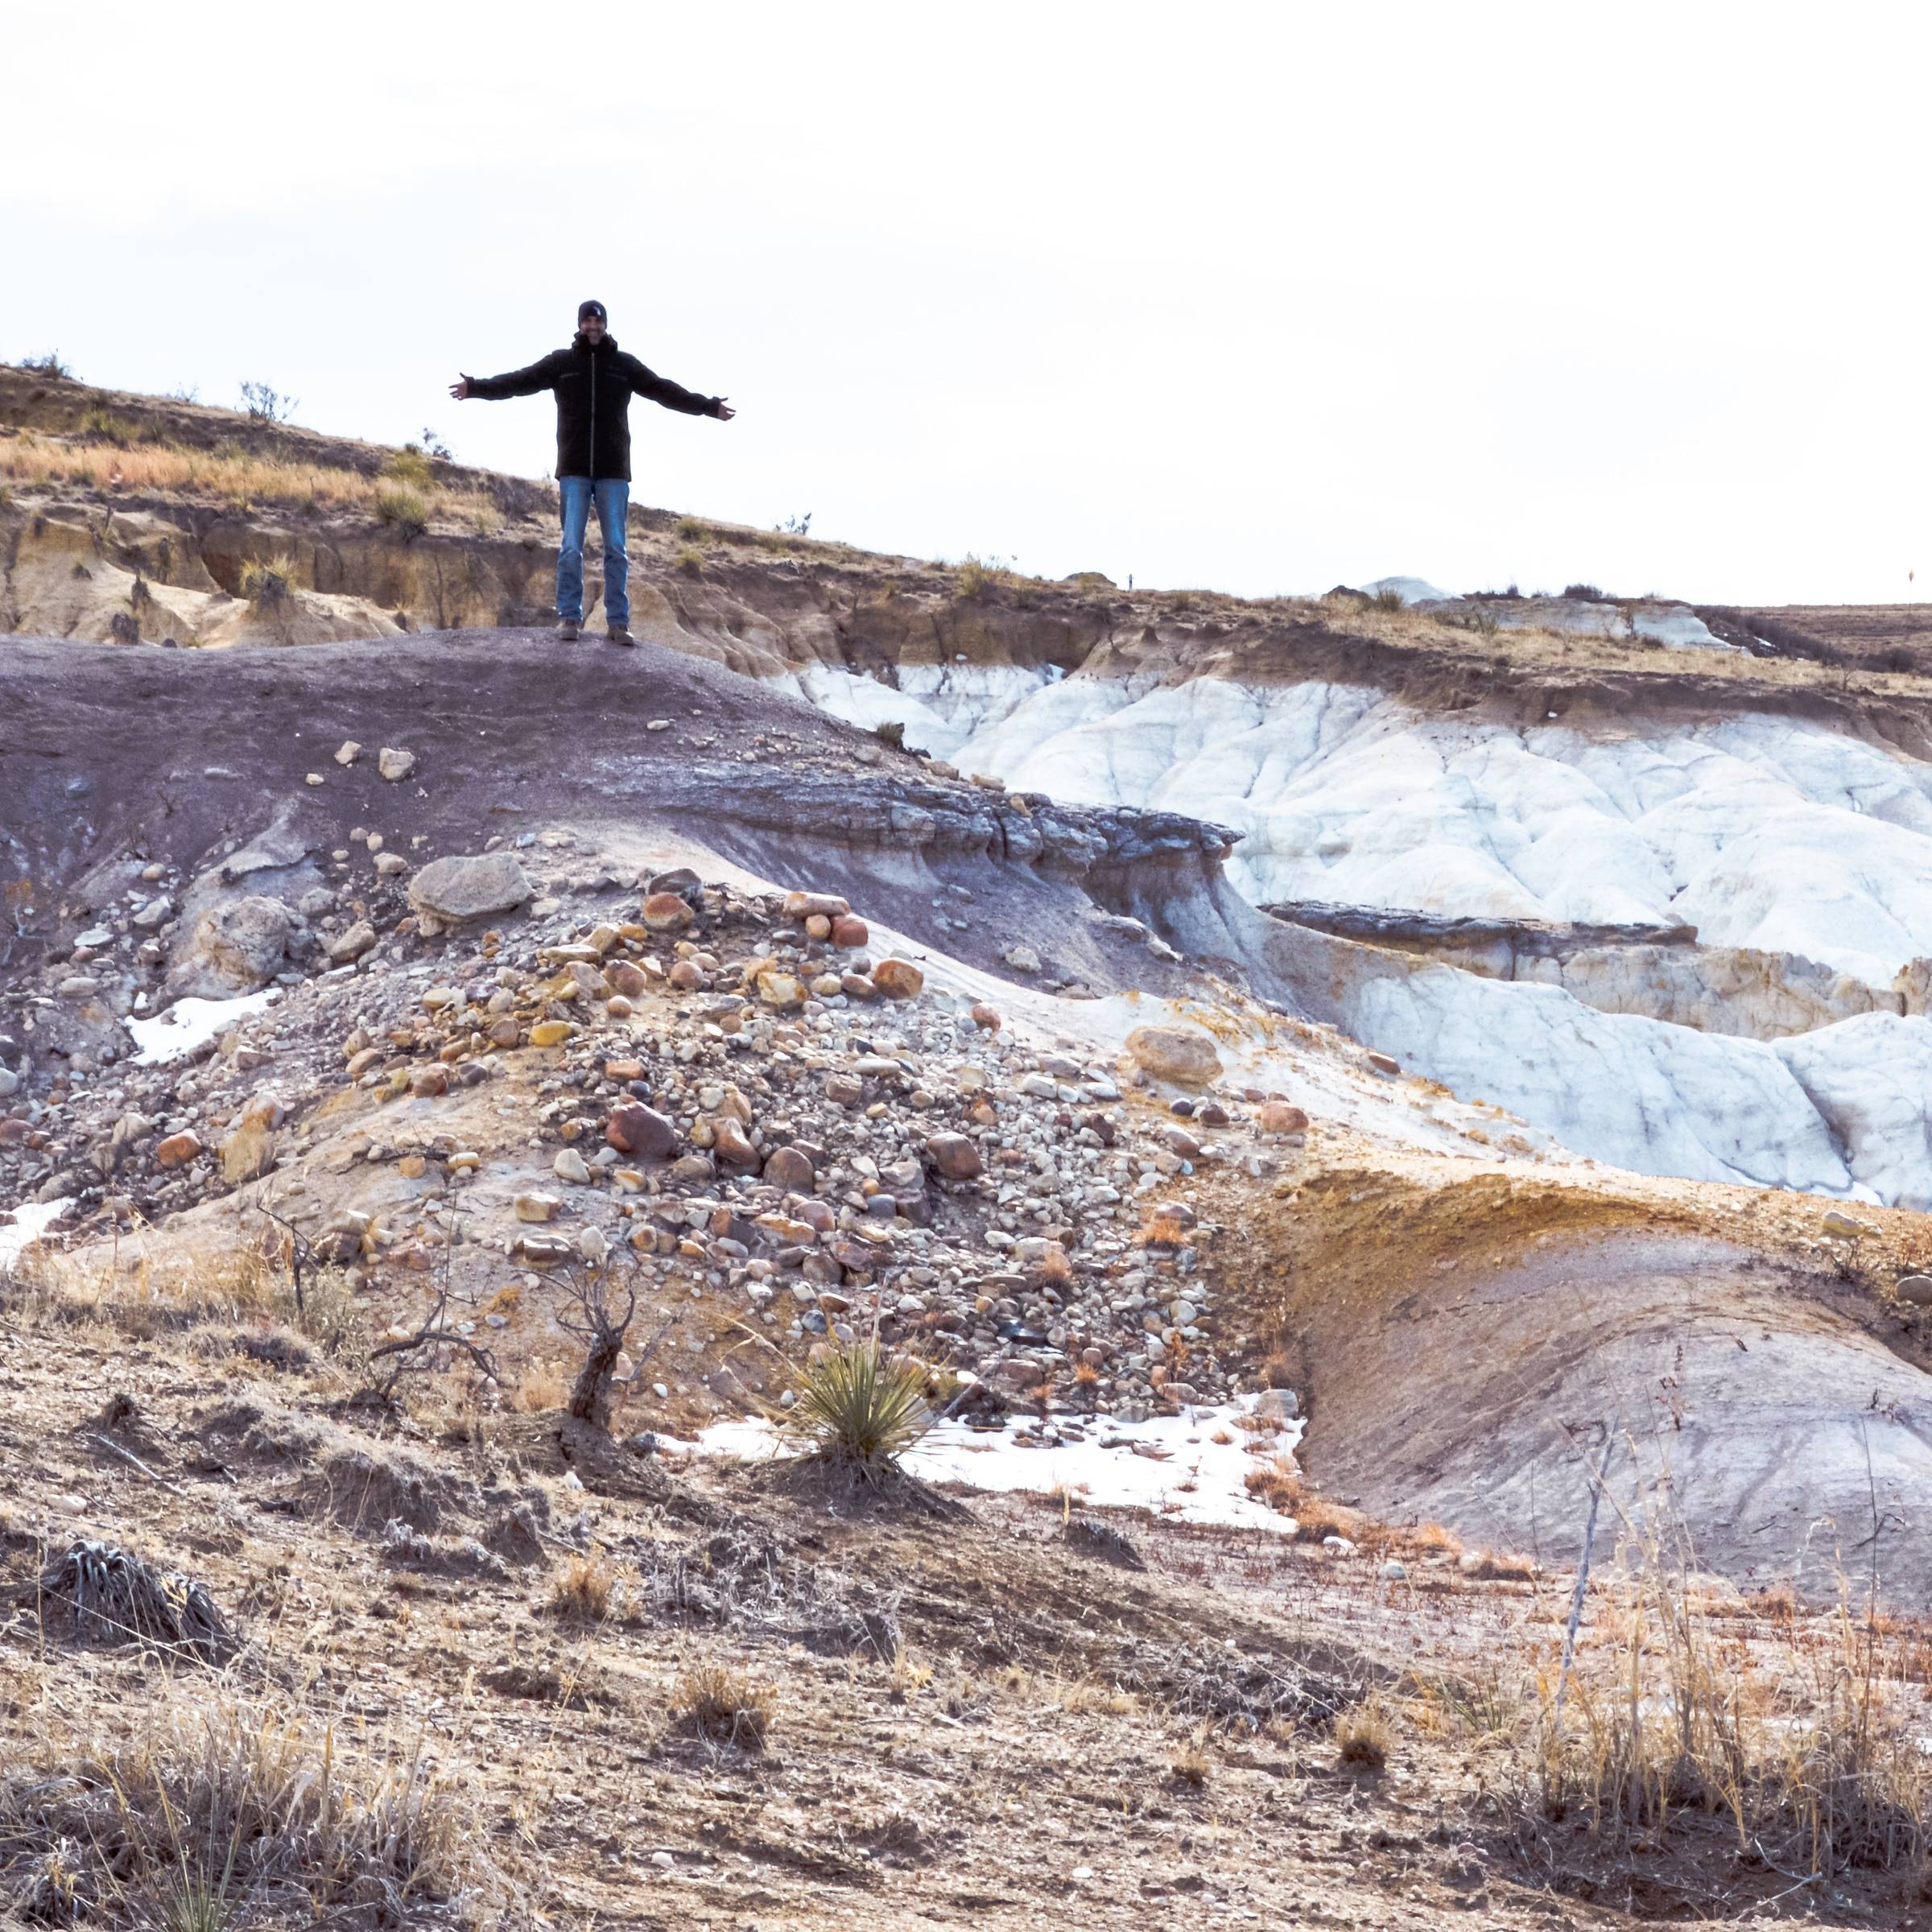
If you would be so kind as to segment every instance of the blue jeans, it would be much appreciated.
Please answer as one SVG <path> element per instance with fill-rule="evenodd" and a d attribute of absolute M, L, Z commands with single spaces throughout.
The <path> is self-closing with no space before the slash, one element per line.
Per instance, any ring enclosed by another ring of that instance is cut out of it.
<path fill-rule="evenodd" d="M 621 479 L 565 476 L 559 479 L 562 535 L 557 566 L 557 609 L 560 620 L 581 623 L 584 613 L 583 550 L 593 494 L 604 543 L 603 596 L 606 624 L 627 628 L 630 613 L 627 584 L 626 526 L 629 483 Z"/>

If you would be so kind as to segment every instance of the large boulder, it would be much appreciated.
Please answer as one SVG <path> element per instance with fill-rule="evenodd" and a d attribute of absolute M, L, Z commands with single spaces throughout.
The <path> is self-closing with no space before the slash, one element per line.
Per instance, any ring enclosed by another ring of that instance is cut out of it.
<path fill-rule="evenodd" d="M 259 895 L 248 895 L 221 901 L 201 914 L 178 959 L 171 978 L 175 991 L 209 997 L 220 997 L 258 990 L 283 969 L 299 923 L 288 908 L 278 900 Z"/>
<path fill-rule="evenodd" d="M 1219 1076 L 1222 1067 L 1212 1037 L 1196 1027 L 1179 1026 L 1150 1026 L 1134 1029 L 1125 1039 L 1127 1051 L 1146 1072 L 1160 1080 L 1185 1085 L 1203 1086 Z"/>
<path fill-rule="evenodd" d="M 418 914 L 443 923 L 455 924 L 517 910 L 534 897 L 534 887 L 514 853 L 499 852 L 472 856 L 449 856 L 430 862 L 414 876 L 408 888 L 410 898 Z"/>

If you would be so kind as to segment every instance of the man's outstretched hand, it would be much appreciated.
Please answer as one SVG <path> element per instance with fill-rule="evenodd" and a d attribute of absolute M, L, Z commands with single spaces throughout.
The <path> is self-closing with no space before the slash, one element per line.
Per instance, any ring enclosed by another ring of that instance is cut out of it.
<path fill-rule="evenodd" d="M 725 421 L 732 419 L 737 411 L 728 406 L 723 397 L 716 398 L 715 415 L 717 419 Z"/>
<path fill-rule="evenodd" d="M 449 393 L 453 398 L 458 400 L 468 399 L 471 394 L 471 378 L 463 374 L 457 382 L 451 386 Z"/>

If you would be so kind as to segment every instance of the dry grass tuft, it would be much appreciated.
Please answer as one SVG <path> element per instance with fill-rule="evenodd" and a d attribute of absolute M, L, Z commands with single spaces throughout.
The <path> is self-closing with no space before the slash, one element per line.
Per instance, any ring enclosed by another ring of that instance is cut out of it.
<path fill-rule="evenodd" d="M 751 1753 L 762 1752 L 776 1704 L 776 1693 L 770 1685 L 755 1683 L 725 1664 L 711 1663 L 691 1666 L 680 1676 L 673 1690 L 672 1710 L 682 1728 L 710 1742 Z"/>
<path fill-rule="evenodd" d="M 678 549 L 673 559 L 674 568 L 682 574 L 694 577 L 701 576 L 704 565 L 704 555 L 695 547 L 687 545 Z"/>
<path fill-rule="evenodd" d="M 1735 1837 L 1740 1862 L 1784 1873 L 1801 1889 L 1856 1869 L 1894 1873 L 1919 1897 L 1932 1879 L 1932 1768 L 1919 1739 L 1922 1687 L 1911 1679 L 1908 1662 L 1843 1596 L 1835 1615 L 1766 1645 L 1734 1642 L 1691 1584 L 1695 1566 L 1653 1530 L 1629 1561 L 1629 1574 L 1588 1629 L 1567 1674 L 1546 1669 L 1538 1682 L 1538 1740 L 1524 1761 L 1517 1801 L 1520 1836 L 1547 1855 L 1551 1827 L 1579 1828 L 1604 1850 L 1653 1866 L 1678 1831 L 1715 1820 Z"/>
<path fill-rule="evenodd" d="M 1532 1559 L 1517 1554 L 1484 1550 L 1461 1552 L 1457 1559 L 1457 1570 L 1461 1575 L 1476 1580 L 1534 1581 L 1538 1574 L 1538 1567 Z"/>
<path fill-rule="evenodd" d="M 1358 1542 L 1363 1537 L 1366 1521 L 1360 1513 L 1329 1503 L 1317 1496 L 1291 1459 L 1277 1457 L 1270 1465 L 1249 1471 L 1245 1479 L 1246 1491 L 1278 1511 L 1296 1518 L 1298 1540 L 1318 1542 L 1330 1535 L 1338 1535 Z"/>
<path fill-rule="evenodd" d="M 1075 1278 L 1075 1270 L 1063 1249 L 1055 1246 L 1048 1249 L 1037 1270 L 1038 1282 L 1053 1286 L 1057 1290 L 1072 1282 Z"/>
<path fill-rule="evenodd" d="M 113 442 L 68 440 L 30 431 L 0 440 L 0 477 L 23 485 L 68 485 L 97 489 L 117 489 L 139 493 L 179 493 L 235 503 L 276 503 L 303 508 L 374 512 L 379 495 L 398 486 L 350 469 L 248 454 L 233 449 L 202 450 L 159 440 L 123 446 Z M 475 493 L 438 490 L 418 498 L 429 507 L 468 515 L 495 511 L 489 497 Z"/>
<path fill-rule="evenodd" d="M 512 1396 L 512 1406 L 520 1413 L 533 1414 L 562 1408 L 569 1393 L 569 1383 L 562 1371 L 555 1363 L 541 1360 L 532 1362 L 524 1371 Z"/>
<path fill-rule="evenodd" d="M 279 553 L 267 561 L 251 558 L 244 561 L 240 570 L 239 582 L 242 596 L 250 603 L 264 609 L 277 607 L 286 602 L 295 585 L 299 568 L 295 558 Z"/>
<path fill-rule="evenodd" d="M 1373 1699 L 1340 1713 L 1335 1722 L 1334 1734 L 1340 1765 L 1352 1769 L 1379 1772 L 1386 1768 L 1394 1741 L 1393 1725 L 1386 1711 Z"/>
<path fill-rule="evenodd" d="M 1199 1791 L 1206 1786 L 1214 1765 L 1207 1748 L 1210 1728 L 1202 1724 L 1174 1750 L 1169 1761 L 1169 1781 L 1177 1786 Z"/>
<path fill-rule="evenodd" d="M 482 1853 L 477 1825 L 419 1748 L 351 1761 L 334 1730 L 225 1701 L 146 1715 L 138 1728 L 120 1735 L 66 1733 L 19 1748 L 0 1780 L 0 1866 L 14 1881 L 6 1904 L 29 1921 L 194 1931 L 237 1922 L 245 1900 L 251 1918 L 398 1924 L 419 1922 L 437 1906 L 502 1903 L 502 1883 Z"/>
<path fill-rule="evenodd" d="M 610 1616 L 615 1597 L 617 1575 L 615 1568 L 601 1549 L 593 1545 L 587 1553 L 571 1554 L 553 1575 L 548 1604 L 553 1614 L 568 1620 L 583 1623 L 602 1623 Z"/>
<path fill-rule="evenodd" d="M 371 506 L 379 522 L 408 535 L 419 535 L 427 528 L 430 515 L 428 500 L 422 492 L 403 485 L 387 482 L 376 490 Z"/>
<path fill-rule="evenodd" d="M 416 445 L 407 445 L 394 452 L 384 460 L 380 474 L 387 481 L 414 492 L 426 493 L 435 486 L 435 470 L 428 456 Z"/>

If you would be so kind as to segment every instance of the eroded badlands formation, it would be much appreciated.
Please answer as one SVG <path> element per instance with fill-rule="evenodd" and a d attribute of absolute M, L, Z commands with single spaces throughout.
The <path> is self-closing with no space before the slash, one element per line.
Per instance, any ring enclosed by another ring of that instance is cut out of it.
<path fill-rule="evenodd" d="M 1854 654 L 1858 678 L 1791 654 L 1778 619 L 1558 600 L 1521 613 L 1343 595 L 1261 605 L 1021 581 L 639 513 L 635 655 L 559 649 L 539 630 L 549 533 L 535 495 L 453 469 L 415 530 L 383 529 L 364 510 L 43 478 L 0 508 L 12 626 L 0 777 L 13 931 L 4 965 L 0 1191 L 72 1241 L 229 1240 L 265 1204 L 353 1256 L 369 1308 L 399 1325 L 446 1261 L 541 1283 L 566 1249 L 627 1244 L 721 1314 L 679 1373 L 633 1391 L 652 1425 L 685 1430 L 732 1411 L 731 1322 L 799 1344 L 871 1309 L 1005 1395 L 1055 1386 L 1124 1418 L 1290 1381 L 1311 1408 L 1305 1466 L 1383 1516 L 1439 1509 L 1465 1532 L 1559 1556 L 1573 1547 L 1585 1484 L 1567 1418 L 1618 1418 L 1645 1485 L 1669 1468 L 1708 1560 L 1740 1579 L 1785 1575 L 1880 1492 L 1887 1572 L 1909 1589 L 1932 1572 L 1932 1539 L 1897 1502 L 1930 1477 L 1922 1340 L 1932 1070 L 1932 789 L 1923 677 Z M 436 899 L 436 864 L 503 857 L 530 890 L 466 911 Z M 489 1312 L 526 1364 L 568 1350 L 535 1287 Z M 271 1005 L 220 1005 L 186 1057 L 145 1059 L 155 1015 L 274 993 Z M 848 947 L 783 912 L 788 891 L 843 897 L 869 934 Z M 38 447 L 98 449 L 65 395 L 19 407 Z M 1144 1026 L 1180 1026 L 1209 1056 L 1191 1071 L 1133 1046 Z M 328 640 L 329 598 L 362 598 L 385 623 Z M 632 1104 L 668 1124 L 646 1159 L 613 1122 Z M 691 931 L 649 927 L 653 885 L 671 876 Z M 198 594 L 196 650 L 167 626 L 171 586 Z M 168 405 L 163 440 L 229 432 Z M 917 970 L 904 1003 L 871 974 L 888 956 Z M 235 432 L 250 461 L 280 448 L 259 425 Z M 497 524 L 468 527 L 448 506 L 489 498 Z M 343 474 L 380 476 L 381 453 L 349 450 Z"/>

